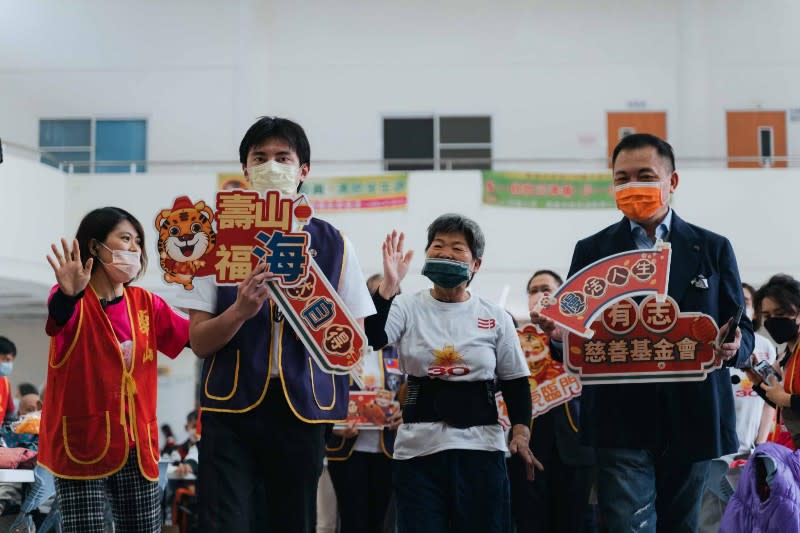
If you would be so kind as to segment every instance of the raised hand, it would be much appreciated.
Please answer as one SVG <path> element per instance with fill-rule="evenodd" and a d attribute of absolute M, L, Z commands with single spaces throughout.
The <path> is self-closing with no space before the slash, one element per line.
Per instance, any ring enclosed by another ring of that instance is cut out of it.
<path fill-rule="evenodd" d="M 395 295 L 399 290 L 400 284 L 407 274 L 413 255 L 413 250 L 404 253 L 404 233 L 393 230 L 386 238 L 382 246 L 384 278 L 381 283 L 378 289 L 381 295 L 385 298 L 389 298 Z"/>
<path fill-rule="evenodd" d="M 89 258 L 84 266 L 81 260 L 80 249 L 76 238 L 73 240 L 71 250 L 67 242 L 63 237 L 60 242 L 62 246 L 62 251 L 59 250 L 55 243 L 50 245 L 55 259 L 47 254 L 47 261 L 53 269 L 61 292 L 68 296 L 75 296 L 85 289 L 88 284 L 91 277 L 93 258 Z"/>

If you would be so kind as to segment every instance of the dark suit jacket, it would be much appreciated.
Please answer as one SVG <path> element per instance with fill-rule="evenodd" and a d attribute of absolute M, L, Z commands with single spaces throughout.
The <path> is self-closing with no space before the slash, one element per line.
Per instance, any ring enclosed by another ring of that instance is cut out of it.
<path fill-rule="evenodd" d="M 558 453 L 562 463 L 573 466 L 594 464 L 594 452 L 592 448 L 581 444 L 578 428 L 580 421 L 580 400 L 577 398 L 553 408 L 549 411 L 534 418 L 531 424 L 531 432 L 530 447 L 534 454 L 547 468 L 554 453 Z"/>
<path fill-rule="evenodd" d="M 585 442 L 596 447 L 649 449 L 683 461 L 695 461 L 714 458 L 736 451 L 738 447 L 733 396 L 729 370 L 724 367 L 709 374 L 704 381 L 615 385 L 584 385 L 581 400 L 581 433 Z M 681 310 L 702 312 L 711 316 L 720 326 L 733 316 L 743 301 L 741 283 L 733 249 L 726 238 L 685 222 L 673 212 L 669 239 L 672 249 L 668 294 L 677 301 Z M 624 218 L 620 222 L 578 242 L 575 247 L 569 276 L 593 262 L 611 255 L 636 248 L 628 219 Z M 735 366 L 745 366 L 754 344 L 752 324 L 744 315 L 740 324 L 742 335 L 739 352 L 728 364 Z M 701 274 L 708 280 L 708 289 L 696 288 L 690 282 Z"/>

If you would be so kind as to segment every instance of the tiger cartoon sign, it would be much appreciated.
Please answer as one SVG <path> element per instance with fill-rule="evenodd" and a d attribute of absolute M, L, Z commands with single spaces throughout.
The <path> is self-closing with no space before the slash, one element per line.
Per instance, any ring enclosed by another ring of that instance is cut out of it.
<path fill-rule="evenodd" d="M 248 277 L 260 261 L 274 277 L 268 284 L 273 300 L 320 367 L 331 373 L 340 374 L 350 373 L 368 348 L 366 336 L 314 259 L 309 247 L 310 235 L 301 229 L 313 216 L 313 210 L 306 196 L 301 194 L 295 199 L 283 196 L 278 190 L 267 190 L 263 196 L 252 190 L 222 190 L 217 192 L 215 211 L 204 201 L 193 202 L 188 196 L 177 197 L 171 208 L 161 210 L 154 220 L 159 235 L 158 250 L 164 281 L 169 284 L 178 284 L 185 290 L 192 290 L 194 277 L 213 276 L 217 285 L 236 285 Z"/>

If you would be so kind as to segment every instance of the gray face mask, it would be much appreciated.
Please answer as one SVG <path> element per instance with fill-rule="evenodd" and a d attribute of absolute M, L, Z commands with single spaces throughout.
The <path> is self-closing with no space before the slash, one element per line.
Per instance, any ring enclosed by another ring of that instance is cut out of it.
<path fill-rule="evenodd" d="M 469 268 L 469 264 L 463 262 L 445 259 L 427 258 L 422 270 L 422 274 L 432 281 L 436 285 L 443 288 L 450 289 L 454 288 L 471 279 Z"/>

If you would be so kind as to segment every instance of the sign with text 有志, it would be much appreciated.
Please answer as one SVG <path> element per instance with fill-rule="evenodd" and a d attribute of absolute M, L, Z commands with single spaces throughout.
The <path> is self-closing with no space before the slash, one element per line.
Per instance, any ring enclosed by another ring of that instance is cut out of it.
<path fill-rule="evenodd" d="M 654 296 L 649 296 L 637 304 L 633 299 L 627 298 L 615 302 L 602 311 L 600 319 L 591 324 L 594 334 L 589 338 L 568 333 L 564 345 L 564 359 L 569 370 L 578 375 L 584 384 L 596 384 L 704 380 L 707 373 L 720 367 L 720 362 L 714 355 L 714 343 L 718 334 L 718 329 L 713 319 L 708 315 L 692 312 L 681 312 L 676 302 L 670 296 L 661 302 Z"/>

